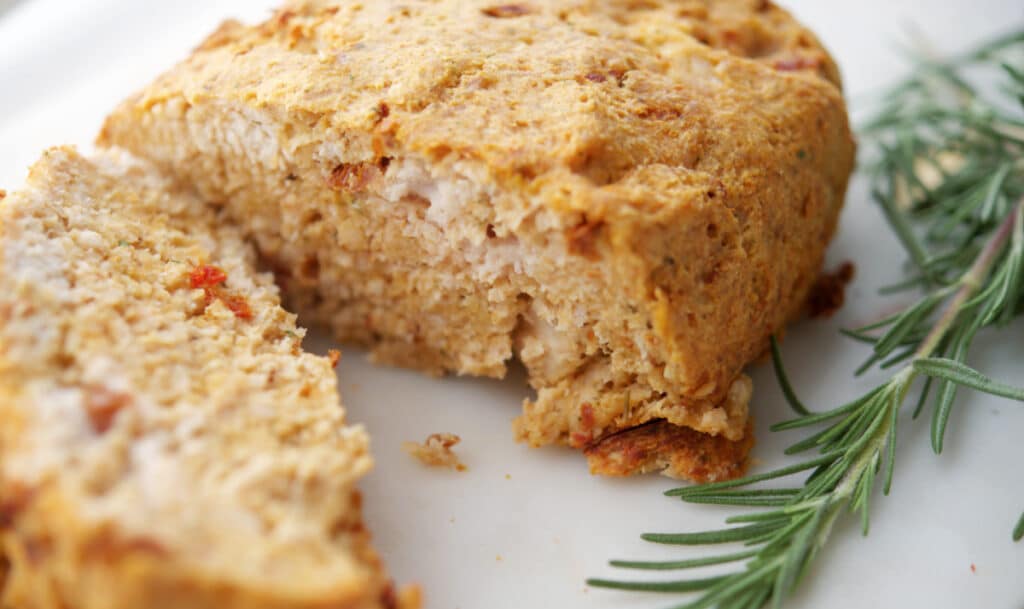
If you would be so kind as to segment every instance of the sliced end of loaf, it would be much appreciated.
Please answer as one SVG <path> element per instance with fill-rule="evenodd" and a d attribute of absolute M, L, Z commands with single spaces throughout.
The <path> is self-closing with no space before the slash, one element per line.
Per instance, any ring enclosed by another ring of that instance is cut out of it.
<path fill-rule="evenodd" d="M 363 523 L 356 482 L 372 466 L 364 430 L 346 424 L 330 362 L 301 350 L 302 331 L 282 308 L 271 276 L 254 271 L 254 251 L 208 205 L 139 161 L 113 150 L 88 159 L 65 147 L 51 150 L 32 169 L 26 188 L 0 202 L 0 548 L 9 567 L 2 597 L 5 606 L 78 609 L 199 608 L 379 608 L 394 600 Z"/>

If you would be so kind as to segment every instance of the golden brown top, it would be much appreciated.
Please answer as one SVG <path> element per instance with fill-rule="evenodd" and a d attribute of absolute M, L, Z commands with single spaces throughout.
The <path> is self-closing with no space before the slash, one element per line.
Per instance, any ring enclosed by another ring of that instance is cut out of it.
<path fill-rule="evenodd" d="M 662 164 L 674 172 L 696 172 L 703 183 L 731 168 L 761 164 L 766 150 L 790 146 L 786 160 L 795 159 L 805 130 L 815 131 L 814 118 L 845 124 L 836 68 L 814 36 L 783 11 L 765 0 L 552 0 L 504 3 L 493 0 L 378 0 L 372 1 L 294 1 L 257 28 L 228 22 L 185 63 L 163 77 L 136 100 L 138 110 L 164 102 L 200 103 L 210 101 L 267 114 L 265 128 L 292 147 L 313 147 L 315 157 L 340 163 L 368 160 L 412 151 L 430 160 L 478 162 L 502 188 L 527 195 L 522 201 L 593 211 L 621 207 L 622 199 L 611 187 L 620 182 L 648 184 L 647 167 Z M 826 162 L 808 150 L 803 164 L 818 172 Z"/>

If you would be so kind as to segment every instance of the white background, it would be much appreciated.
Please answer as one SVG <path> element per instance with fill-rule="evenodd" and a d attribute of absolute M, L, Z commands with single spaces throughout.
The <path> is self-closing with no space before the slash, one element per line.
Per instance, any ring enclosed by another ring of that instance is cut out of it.
<path fill-rule="evenodd" d="M 368 517 L 379 547 L 399 581 L 423 583 L 429 609 L 658 608 L 681 602 L 679 597 L 620 593 L 586 588 L 585 576 L 634 575 L 605 567 L 607 558 L 670 558 L 694 556 L 708 549 L 658 547 L 638 540 L 642 531 L 673 532 L 717 528 L 729 511 L 713 506 L 689 506 L 659 495 L 674 483 L 657 477 L 609 481 L 588 476 L 583 458 L 564 449 L 530 450 L 513 443 L 509 425 L 528 389 L 518 373 L 503 382 L 456 379 L 431 380 L 410 372 L 370 367 L 358 351 L 348 350 L 340 368 L 343 395 L 352 420 L 368 425 L 378 465 L 364 485 Z M 937 458 L 929 449 L 927 422 L 904 421 L 893 495 L 875 498 L 871 535 L 863 540 L 851 519 L 841 525 L 789 608 L 961 608 L 1021 609 L 1024 605 L 1024 544 L 1011 544 L 1009 532 L 1024 506 L 1024 476 L 1021 472 L 1024 405 L 973 395 L 961 396 L 951 422 L 946 452 Z M 0 186 L 15 188 L 44 146 L 65 143 L 88 146 L 105 113 L 118 101 L 183 56 L 225 17 L 261 18 L 275 2 L 264 0 L 180 0 L 173 2 L 114 0 L 25 0 L 0 2 L 0 68 Z M 839 60 L 855 108 L 873 90 L 902 73 L 898 44 L 922 35 L 941 53 L 959 49 L 984 36 L 1024 25 L 1024 4 L 1020 0 L 827 2 L 789 0 L 788 6 L 818 32 Z M 904 301 L 879 299 L 875 288 L 898 277 L 903 257 L 858 179 L 851 190 L 840 234 L 829 255 L 833 263 L 852 258 L 860 269 L 846 308 L 834 320 L 806 322 L 793 329 L 784 347 L 797 386 L 806 401 L 821 409 L 850 398 L 880 377 L 854 382 L 850 373 L 866 350 L 838 335 L 836 329 L 870 319 Z M 753 368 L 759 444 L 754 451 L 761 469 L 782 464 L 781 449 L 800 436 L 771 434 L 766 427 L 788 415 L 768 366 Z M 462 435 L 461 453 L 471 469 L 465 474 L 426 470 L 401 452 L 400 443 L 445 430 Z M 1024 326 L 1018 324 L 996 336 L 982 335 L 972 363 L 1000 379 L 1022 383 L 1021 350 Z M 330 342 L 314 336 L 311 347 L 325 350 Z"/>

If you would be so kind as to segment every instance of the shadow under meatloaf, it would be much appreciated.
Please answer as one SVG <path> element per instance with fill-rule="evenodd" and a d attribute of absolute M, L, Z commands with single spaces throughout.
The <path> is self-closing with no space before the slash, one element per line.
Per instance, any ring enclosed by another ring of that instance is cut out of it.
<path fill-rule="evenodd" d="M 516 437 L 535 446 L 560 443 L 588 450 L 592 472 L 621 474 L 659 469 L 670 476 L 704 480 L 739 474 L 750 444 L 747 409 L 752 387 L 742 368 L 765 351 L 768 337 L 798 311 L 818 271 L 841 207 L 855 152 L 835 67 L 814 36 L 769 2 L 742 1 L 629 3 L 603 0 L 511 4 L 446 0 L 432 3 L 294 1 L 258 27 L 228 22 L 188 59 L 120 107 L 108 120 L 98 142 L 123 146 L 190 182 L 249 233 L 278 274 L 289 303 L 310 319 L 328 324 L 342 339 L 370 346 L 375 360 L 443 372 L 501 377 L 511 357 L 521 359 L 537 392 L 515 424 Z M 711 442 L 692 434 L 619 434 L 654 421 L 712 436 Z M 642 443 L 648 458 L 612 458 L 631 438 Z"/>

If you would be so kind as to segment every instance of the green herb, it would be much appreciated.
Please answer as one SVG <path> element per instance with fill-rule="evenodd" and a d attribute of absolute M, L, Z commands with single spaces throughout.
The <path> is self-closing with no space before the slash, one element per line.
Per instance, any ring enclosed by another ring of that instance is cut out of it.
<path fill-rule="evenodd" d="M 700 592 L 675 606 L 681 608 L 757 609 L 770 601 L 777 608 L 794 589 L 828 539 L 834 523 L 846 510 L 859 514 L 864 535 L 869 531 L 869 501 L 878 484 L 887 495 L 892 485 L 896 454 L 896 432 L 901 409 L 912 391 L 918 392 L 913 417 L 931 409 L 931 443 L 935 452 L 941 452 L 957 391 L 962 387 L 1024 402 L 1024 390 L 994 381 L 966 364 L 973 341 L 980 329 L 1008 324 L 1024 311 L 1024 32 L 1017 32 L 949 61 L 920 60 L 915 75 L 889 92 L 884 106 L 863 131 L 878 153 L 870 169 L 874 195 L 910 259 L 913 272 L 909 280 L 882 290 L 887 293 L 916 289 L 922 293 L 915 303 L 876 323 L 844 333 L 871 346 L 871 353 L 857 375 L 872 369 L 897 371 L 874 389 L 842 406 L 823 412 L 811 412 L 798 399 L 787 378 L 777 344 L 771 343 L 777 378 L 797 418 L 775 425 L 772 430 L 814 429 L 785 453 L 813 453 L 799 464 L 737 480 L 674 489 L 665 493 L 688 502 L 766 508 L 725 520 L 731 527 L 711 532 L 643 535 L 648 542 L 693 545 L 743 542 L 747 549 L 702 559 L 671 562 L 613 561 L 612 566 L 645 570 L 680 570 L 727 563 L 742 563 L 736 570 L 720 576 L 657 582 L 590 580 L 592 586 L 645 591 Z M 999 70 L 1001 87 L 984 90 L 971 84 L 973 77 Z M 797 486 L 782 488 L 757 484 L 810 472 Z M 1014 539 L 1024 538 L 1024 515 L 1013 530 Z"/>

